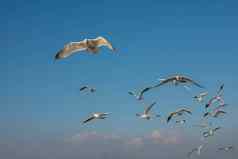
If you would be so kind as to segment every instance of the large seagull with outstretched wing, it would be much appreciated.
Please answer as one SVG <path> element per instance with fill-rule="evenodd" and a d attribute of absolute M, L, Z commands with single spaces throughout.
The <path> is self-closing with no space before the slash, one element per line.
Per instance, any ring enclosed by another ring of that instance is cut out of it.
<path fill-rule="evenodd" d="M 55 56 L 55 60 L 67 58 L 68 57 L 75 53 L 77 53 L 83 51 L 87 51 L 89 53 L 95 54 L 99 53 L 100 47 L 105 46 L 109 48 L 110 50 L 114 51 L 115 49 L 112 45 L 106 38 L 100 36 L 94 39 L 85 39 L 81 41 L 77 42 L 71 42 L 65 45 L 64 48 L 60 49 Z"/>

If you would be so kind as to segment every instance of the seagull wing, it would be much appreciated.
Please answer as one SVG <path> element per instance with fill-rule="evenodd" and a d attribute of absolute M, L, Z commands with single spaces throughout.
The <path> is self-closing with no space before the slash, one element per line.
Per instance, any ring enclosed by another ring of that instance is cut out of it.
<path fill-rule="evenodd" d="M 176 77 L 172 77 L 168 78 L 163 80 L 162 79 L 160 83 L 154 86 L 154 87 L 158 87 L 165 84 L 173 81 L 174 80 L 176 80 Z"/>
<path fill-rule="evenodd" d="M 141 99 L 143 97 L 144 93 L 150 90 L 151 89 L 153 88 L 151 87 L 147 87 L 143 89 L 142 90 L 139 94 L 139 98 Z"/>
<path fill-rule="evenodd" d="M 226 114 L 226 113 L 227 112 L 223 111 L 220 110 L 216 112 L 214 116 L 214 117 L 218 117 L 219 115 Z"/>
<path fill-rule="evenodd" d="M 146 114 L 150 113 L 149 112 L 156 103 L 155 101 L 154 103 L 153 103 L 147 107 L 144 113 Z"/>
<path fill-rule="evenodd" d="M 221 127 L 217 127 L 213 129 L 214 132 L 220 129 L 221 129 Z"/>
<path fill-rule="evenodd" d="M 224 84 L 223 84 L 219 87 L 219 91 L 218 89 L 217 94 L 218 96 L 222 94 L 222 92 L 224 89 Z"/>
<path fill-rule="evenodd" d="M 83 121 L 83 125 L 84 124 L 96 118 L 93 116 Z"/>
<path fill-rule="evenodd" d="M 87 87 L 89 86 L 84 86 L 80 88 L 80 91 L 82 91 L 89 88 Z"/>
<path fill-rule="evenodd" d="M 187 77 L 182 77 L 185 81 L 189 82 L 197 86 L 197 87 L 204 88 L 203 86 L 191 79 Z"/>
<path fill-rule="evenodd" d="M 65 45 L 65 47 L 58 51 L 56 55 L 55 54 L 55 59 L 62 59 L 67 57 L 71 55 L 76 52 L 81 51 L 83 51 L 87 49 L 87 45 L 85 40 L 78 42 L 72 42 L 68 44 Z"/>
<path fill-rule="evenodd" d="M 137 96 L 136 95 L 134 92 L 130 91 L 127 93 L 133 96 Z"/>
<path fill-rule="evenodd" d="M 115 50 L 112 46 L 112 45 L 108 40 L 103 37 L 100 36 L 98 37 L 92 41 L 96 42 L 97 47 L 106 46 L 111 50 L 115 51 L 113 50 Z"/>
<path fill-rule="evenodd" d="M 204 97 L 208 95 L 208 92 L 204 92 L 199 95 L 202 97 Z"/>
<path fill-rule="evenodd" d="M 189 114 L 192 114 L 191 110 L 184 108 L 181 109 L 177 112 L 185 112 Z"/>
<path fill-rule="evenodd" d="M 174 112 L 170 113 L 170 114 L 167 119 L 167 124 L 169 122 L 176 113 L 177 112 Z"/>

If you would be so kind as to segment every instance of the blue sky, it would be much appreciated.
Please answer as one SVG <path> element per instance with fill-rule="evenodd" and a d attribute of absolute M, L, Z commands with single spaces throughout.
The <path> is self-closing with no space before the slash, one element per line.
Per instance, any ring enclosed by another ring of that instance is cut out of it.
<path fill-rule="evenodd" d="M 234 120 L 237 109 L 237 87 L 238 75 L 237 68 L 238 50 L 237 45 L 238 39 L 237 2 L 224 0 L 191 2 L 187 0 L 177 1 L 154 1 L 150 0 L 138 2 L 130 1 L 80 1 L 42 1 L 38 2 L 30 1 L 4 1 L 0 7 L 0 16 L 2 20 L 0 27 L 0 45 L 1 49 L 0 68 L 1 73 L 0 84 L 0 119 L 1 137 L 18 138 L 28 138 L 36 136 L 46 138 L 70 136 L 78 132 L 85 131 L 113 132 L 134 135 L 143 134 L 156 128 L 166 128 L 171 126 L 165 125 L 156 120 L 149 122 L 142 121 L 135 118 L 135 113 L 143 111 L 143 106 L 127 94 L 127 90 L 134 90 L 155 83 L 157 78 L 164 77 L 177 73 L 188 75 L 203 84 L 209 92 L 214 93 L 221 83 L 225 83 L 225 99 L 230 105 L 229 109 L 230 115 L 219 123 L 224 124 L 228 130 L 235 130 L 238 125 Z M 198 120 L 202 112 L 198 105 L 192 101 L 191 96 L 203 90 L 193 88 L 190 93 L 182 88 L 165 87 L 146 94 L 146 104 L 158 100 L 158 104 L 154 111 L 164 115 L 182 105 L 189 105 L 196 112 L 193 118 L 194 122 Z M 67 43 L 71 41 L 77 41 L 87 38 L 94 38 L 99 35 L 108 38 L 117 49 L 117 54 L 111 54 L 109 50 L 103 48 L 99 55 L 78 54 L 64 60 L 53 63 L 54 54 Z M 107 111 L 112 112 L 112 116 L 108 120 L 97 122 L 87 126 L 81 126 L 80 122 L 92 112 Z M 97 92 L 92 95 L 79 94 L 79 87 L 85 84 L 89 84 L 98 88 Z"/>

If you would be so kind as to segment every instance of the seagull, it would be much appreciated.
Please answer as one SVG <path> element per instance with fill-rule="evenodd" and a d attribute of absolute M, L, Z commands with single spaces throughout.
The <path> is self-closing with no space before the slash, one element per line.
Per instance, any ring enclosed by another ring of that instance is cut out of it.
<path fill-rule="evenodd" d="M 203 116 L 204 118 L 210 116 L 216 118 L 220 117 L 222 115 L 226 114 L 226 112 L 221 110 L 216 110 L 212 112 L 206 112 Z"/>
<path fill-rule="evenodd" d="M 185 124 L 186 122 L 186 120 L 176 120 L 176 123 L 179 124 Z"/>
<path fill-rule="evenodd" d="M 137 112 L 136 116 L 141 117 L 139 118 L 150 120 L 151 119 L 151 115 L 149 113 L 152 108 L 156 103 L 155 101 L 154 103 L 153 103 L 146 108 L 143 113 L 144 114 L 138 114 Z M 159 115 L 156 115 L 156 117 L 159 117 Z"/>
<path fill-rule="evenodd" d="M 201 154 L 201 151 L 205 145 L 206 144 L 203 144 L 193 149 L 187 154 L 188 158 L 192 158 L 191 157 L 194 152 L 196 152 L 198 156 L 199 155 Z"/>
<path fill-rule="evenodd" d="M 216 131 L 220 129 L 221 129 L 221 127 L 217 127 L 213 129 L 212 129 L 207 130 L 209 131 L 203 132 L 203 137 L 208 138 L 206 137 L 213 136 Z"/>
<path fill-rule="evenodd" d="M 224 147 L 221 147 L 217 149 L 221 151 L 226 151 L 226 152 L 230 151 L 234 149 L 234 146 L 228 146 Z"/>
<path fill-rule="evenodd" d="M 104 119 L 108 117 L 106 116 L 110 114 L 108 113 L 93 113 L 92 116 L 91 116 L 87 119 L 83 121 L 83 125 L 84 124 L 95 119 Z"/>
<path fill-rule="evenodd" d="M 178 84 L 184 83 L 182 84 L 187 84 L 187 83 L 196 85 L 198 87 L 203 88 L 205 88 L 190 78 L 182 75 L 177 75 L 170 77 L 166 79 L 160 79 L 161 82 L 154 87 L 158 87 L 167 83 L 168 83 L 172 82 L 176 87 Z"/>
<path fill-rule="evenodd" d="M 87 51 L 88 53 L 97 54 L 99 51 L 101 46 L 105 46 L 109 48 L 109 49 L 113 51 L 115 50 L 112 46 L 110 42 L 108 40 L 101 36 L 98 37 L 94 39 L 85 39 L 81 41 L 77 42 L 71 42 L 67 44 L 60 50 L 59 50 L 55 56 L 55 60 L 62 59 L 66 58 L 70 56 L 74 53 L 83 51 Z"/>
<path fill-rule="evenodd" d="M 80 88 L 80 91 L 84 91 L 88 90 L 92 93 L 96 91 L 96 88 L 91 87 L 87 86 L 84 86 Z"/>
<path fill-rule="evenodd" d="M 213 97 L 212 97 L 205 106 L 206 109 L 212 105 L 214 103 L 218 101 L 220 104 L 220 105 L 224 105 L 225 103 L 222 97 L 219 95 L 217 97 L 217 95 Z"/>
<path fill-rule="evenodd" d="M 222 84 L 219 88 L 215 96 L 212 97 L 205 106 L 206 109 L 212 105 L 213 103 L 218 102 L 221 104 L 219 105 L 224 105 L 225 103 L 222 97 L 224 88 L 224 84 Z"/>
<path fill-rule="evenodd" d="M 185 108 L 181 108 L 179 109 L 174 112 L 170 113 L 167 119 L 167 123 L 173 118 L 171 117 L 180 116 L 181 116 L 185 113 L 192 114 L 192 113 L 189 109 Z"/>
<path fill-rule="evenodd" d="M 200 94 L 193 97 L 194 99 L 201 103 L 202 101 L 203 103 L 203 98 L 208 95 L 208 92 L 204 92 L 200 93 Z"/>
<path fill-rule="evenodd" d="M 137 100 L 143 100 L 143 97 L 144 93 L 152 89 L 153 88 L 155 87 L 153 86 L 148 86 L 150 87 L 146 87 L 142 89 L 139 93 L 137 93 L 130 91 L 127 93 L 129 94 L 135 97 L 136 97 Z"/>

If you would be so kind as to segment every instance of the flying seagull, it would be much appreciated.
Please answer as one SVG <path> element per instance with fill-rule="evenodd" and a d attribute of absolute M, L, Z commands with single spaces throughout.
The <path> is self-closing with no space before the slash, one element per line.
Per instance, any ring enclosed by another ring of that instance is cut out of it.
<path fill-rule="evenodd" d="M 129 94 L 135 97 L 136 97 L 137 100 L 143 100 L 143 97 L 144 93 L 145 93 L 153 88 L 154 88 L 154 86 L 151 86 L 143 88 L 140 92 L 137 93 L 130 91 L 127 93 Z"/>
<path fill-rule="evenodd" d="M 218 102 L 221 104 L 219 105 L 224 105 L 225 103 L 225 102 L 221 96 L 219 94 L 218 96 L 216 95 L 217 96 L 212 97 L 205 106 L 206 109 L 212 105 L 213 103 Z"/>
<path fill-rule="evenodd" d="M 212 129 L 207 130 L 209 131 L 203 132 L 203 137 L 208 138 L 206 137 L 213 136 L 216 131 L 220 129 L 221 129 L 221 127 L 217 127 L 213 129 Z"/>
<path fill-rule="evenodd" d="M 84 124 L 95 119 L 104 119 L 108 117 L 106 116 L 110 114 L 108 113 L 93 113 L 89 118 L 83 121 L 83 125 Z"/>
<path fill-rule="evenodd" d="M 219 88 L 215 96 L 212 97 L 205 106 L 206 109 L 212 105 L 213 103 L 218 102 L 221 104 L 219 105 L 224 105 L 225 103 L 222 97 L 223 92 L 224 88 L 224 84 L 222 84 Z"/>
<path fill-rule="evenodd" d="M 186 122 L 186 120 L 182 119 L 184 120 L 176 120 L 176 123 L 179 124 L 185 124 Z"/>
<path fill-rule="evenodd" d="M 221 110 L 217 110 L 210 112 L 206 112 L 203 116 L 204 118 L 210 116 L 216 118 L 220 117 L 222 115 L 226 114 L 226 112 Z"/>
<path fill-rule="evenodd" d="M 203 144 L 193 149 L 187 154 L 188 158 L 191 158 L 192 154 L 196 152 L 198 156 L 199 155 L 201 154 L 201 151 L 205 145 L 206 144 Z"/>
<path fill-rule="evenodd" d="M 234 149 L 234 146 L 224 146 L 226 147 L 221 147 L 217 149 L 221 151 L 226 151 L 226 152 L 230 151 Z"/>
<path fill-rule="evenodd" d="M 100 36 L 94 39 L 85 39 L 81 41 L 77 42 L 71 42 L 67 44 L 60 50 L 59 50 L 55 56 L 55 60 L 62 59 L 66 58 L 77 52 L 86 51 L 89 53 L 96 54 L 99 52 L 101 46 L 105 46 L 109 48 L 109 49 L 113 51 L 116 49 L 114 49 L 109 41 L 103 37 Z"/>
<path fill-rule="evenodd" d="M 167 83 L 172 83 L 176 86 L 179 84 L 193 84 L 197 86 L 197 87 L 204 88 L 202 85 L 201 87 L 201 85 L 190 78 L 182 75 L 177 75 L 170 77 L 166 79 L 160 79 L 161 82 L 154 87 L 158 87 Z"/>
<path fill-rule="evenodd" d="M 147 107 L 146 108 L 143 113 L 144 114 L 138 114 L 138 113 L 135 115 L 143 119 L 147 119 L 147 120 L 151 119 L 151 115 L 149 113 L 152 108 L 156 103 L 155 101 L 154 103 L 153 103 Z M 156 115 L 156 117 L 159 117 L 159 115 Z"/>
<path fill-rule="evenodd" d="M 91 87 L 87 86 L 84 86 L 80 88 L 80 91 L 84 91 L 88 90 L 92 93 L 96 91 L 96 88 Z"/>
<path fill-rule="evenodd" d="M 200 94 L 193 97 L 194 99 L 201 103 L 202 101 L 203 103 L 204 97 L 208 95 L 208 92 L 204 92 L 200 93 Z"/>
<path fill-rule="evenodd" d="M 192 113 L 189 109 L 185 108 L 181 108 L 179 109 L 174 112 L 170 113 L 167 119 L 167 123 L 173 118 L 171 117 L 181 116 L 185 113 L 192 114 Z"/>

